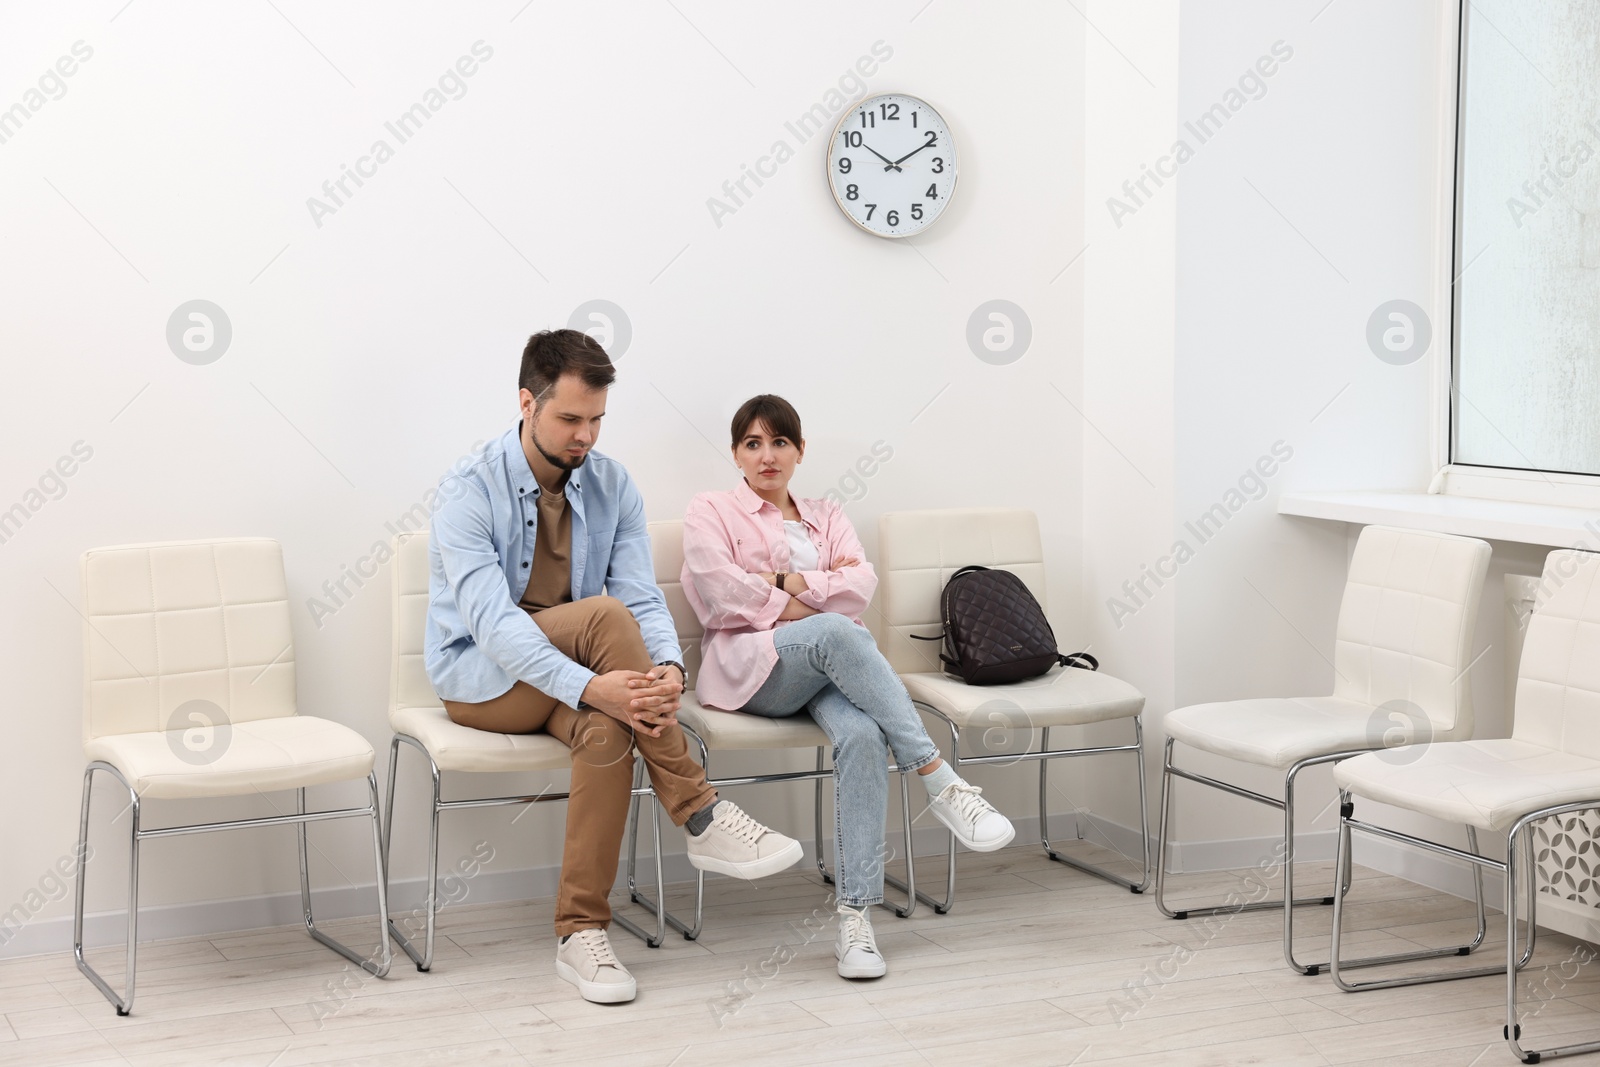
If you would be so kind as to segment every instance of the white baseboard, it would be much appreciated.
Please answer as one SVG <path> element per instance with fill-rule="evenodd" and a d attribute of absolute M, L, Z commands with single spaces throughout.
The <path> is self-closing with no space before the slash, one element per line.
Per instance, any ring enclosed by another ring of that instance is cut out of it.
<path fill-rule="evenodd" d="M 302 922 L 298 892 L 240 898 L 142 907 L 139 916 L 140 942 L 225 934 Z M 1464 865 L 1381 840 L 1364 839 L 1358 847 L 1358 860 L 1365 866 L 1464 898 L 1472 896 L 1471 875 Z M 445 884 L 440 897 L 460 903 L 500 903 L 556 895 L 560 865 L 496 871 L 491 861 L 470 878 L 462 878 L 465 895 Z M 1271 857 L 1280 840 L 1275 836 L 1174 844 L 1171 872 L 1182 873 L 1248 868 Z M 0 959 L 70 951 L 72 927 L 70 915 L 32 921 L 16 930 L 0 928 Z M 376 902 L 373 884 L 316 890 L 313 901 L 318 920 L 334 920 L 374 914 Z M 1137 830 L 1089 813 L 1082 814 L 1082 838 L 1137 859 L 1141 846 Z M 943 875 L 939 862 L 949 837 L 940 826 L 914 829 L 915 854 L 926 864 L 921 878 L 928 886 Z M 126 932 L 122 911 L 87 915 L 84 940 L 90 948 L 121 944 Z M 398 918 L 421 907 L 426 893 L 425 879 L 417 876 L 395 880 L 390 887 L 390 913 Z M 1318 831 L 1301 835 L 1296 846 L 1300 860 L 1333 860 L 1335 831 Z M 666 853 L 665 879 L 670 886 L 691 883 L 694 873 L 682 851 Z M 1039 839 L 1038 818 L 1015 818 L 1018 847 L 1035 847 Z M 1073 816 L 1068 813 L 1051 816 L 1053 840 L 1064 842 L 1075 838 Z M 1495 872 L 1486 873 L 1485 888 L 1490 906 L 1501 900 L 1503 882 Z M 901 834 L 888 835 L 891 874 L 903 855 Z M 640 857 L 639 881 L 647 884 L 654 881 L 654 858 Z M 815 864 L 811 843 L 806 841 L 805 866 Z M 449 870 L 451 859 L 441 856 L 441 872 Z M 822 845 L 831 863 L 831 839 Z"/>

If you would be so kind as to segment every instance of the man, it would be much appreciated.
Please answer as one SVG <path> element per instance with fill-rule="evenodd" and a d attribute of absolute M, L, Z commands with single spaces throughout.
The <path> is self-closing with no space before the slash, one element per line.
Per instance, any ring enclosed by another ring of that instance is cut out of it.
<path fill-rule="evenodd" d="M 439 495 L 443 503 L 433 515 L 425 663 L 430 679 L 454 723 L 500 733 L 546 732 L 572 748 L 573 766 L 556 918 L 558 974 L 592 1002 L 632 1001 L 637 985 L 608 945 L 609 904 L 631 795 L 634 751 L 643 756 L 656 796 L 675 824 L 687 827 L 689 860 L 697 868 L 755 880 L 797 863 L 802 846 L 756 822 L 709 786 L 675 718 L 685 678 L 675 628 L 654 574 L 642 498 L 622 465 L 593 450 L 616 371 L 601 346 L 583 332 L 567 329 L 535 333 L 524 350 L 519 378 L 521 422 L 485 449 L 476 463 Z"/>

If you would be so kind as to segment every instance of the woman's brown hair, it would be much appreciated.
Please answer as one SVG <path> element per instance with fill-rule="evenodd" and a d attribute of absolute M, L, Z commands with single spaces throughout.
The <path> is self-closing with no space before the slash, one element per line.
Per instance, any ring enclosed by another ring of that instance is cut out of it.
<path fill-rule="evenodd" d="M 798 446 L 802 440 L 800 418 L 795 408 L 783 398 L 772 394 L 760 394 L 746 401 L 733 416 L 731 427 L 732 447 L 737 448 L 757 421 L 764 423 L 770 436 L 787 438 L 790 442 Z"/>

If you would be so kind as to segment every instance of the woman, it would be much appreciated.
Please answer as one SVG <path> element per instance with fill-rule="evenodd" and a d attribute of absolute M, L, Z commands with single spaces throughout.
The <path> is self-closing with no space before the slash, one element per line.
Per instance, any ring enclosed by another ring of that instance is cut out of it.
<path fill-rule="evenodd" d="M 683 589 L 706 630 L 696 696 L 704 705 L 777 718 L 808 711 L 833 742 L 836 822 L 834 843 L 840 929 L 836 949 L 840 976 L 872 979 L 887 973 L 867 913 L 883 899 L 888 753 L 902 770 L 917 772 L 930 797 L 930 809 L 969 849 L 989 851 L 1003 847 L 1015 836 L 1012 825 L 941 759 L 905 689 L 860 619 L 877 581 L 843 509 L 828 500 L 792 498 L 788 486 L 805 448 L 798 412 L 780 396 L 760 395 L 743 404 L 731 425 L 733 458 L 745 477 L 733 491 L 703 493 L 692 500 L 685 519 Z"/>

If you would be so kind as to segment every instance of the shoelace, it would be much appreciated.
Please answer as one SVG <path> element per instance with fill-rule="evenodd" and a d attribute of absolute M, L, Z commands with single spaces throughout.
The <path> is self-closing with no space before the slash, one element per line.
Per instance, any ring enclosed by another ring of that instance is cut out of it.
<path fill-rule="evenodd" d="M 872 927 L 864 912 L 858 912 L 853 909 L 845 909 L 840 911 L 846 951 L 859 948 L 875 955 L 879 954 L 875 941 L 875 935 Z"/>
<path fill-rule="evenodd" d="M 974 824 L 984 815 L 994 810 L 992 806 L 981 798 L 981 788 L 964 783 L 955 783 L 948 787 L 941 796 L 966 823 Z"/>
<path fill-rule="evenodd" d="M 572 938 L 578 941 L 597 968 L 608 966 L 621 967 L 620 962 L 614 954 L 605 931 L 597 929 L 591 929 L 576 932 Z"/>
<path fill-rule="evenodd" d="M 718 812 L 715 822 L 730 834 L 752 845 L 768 830 L 752 818 L 740 808 L 730 803 L 725 802 L 728 806 Z"/>

